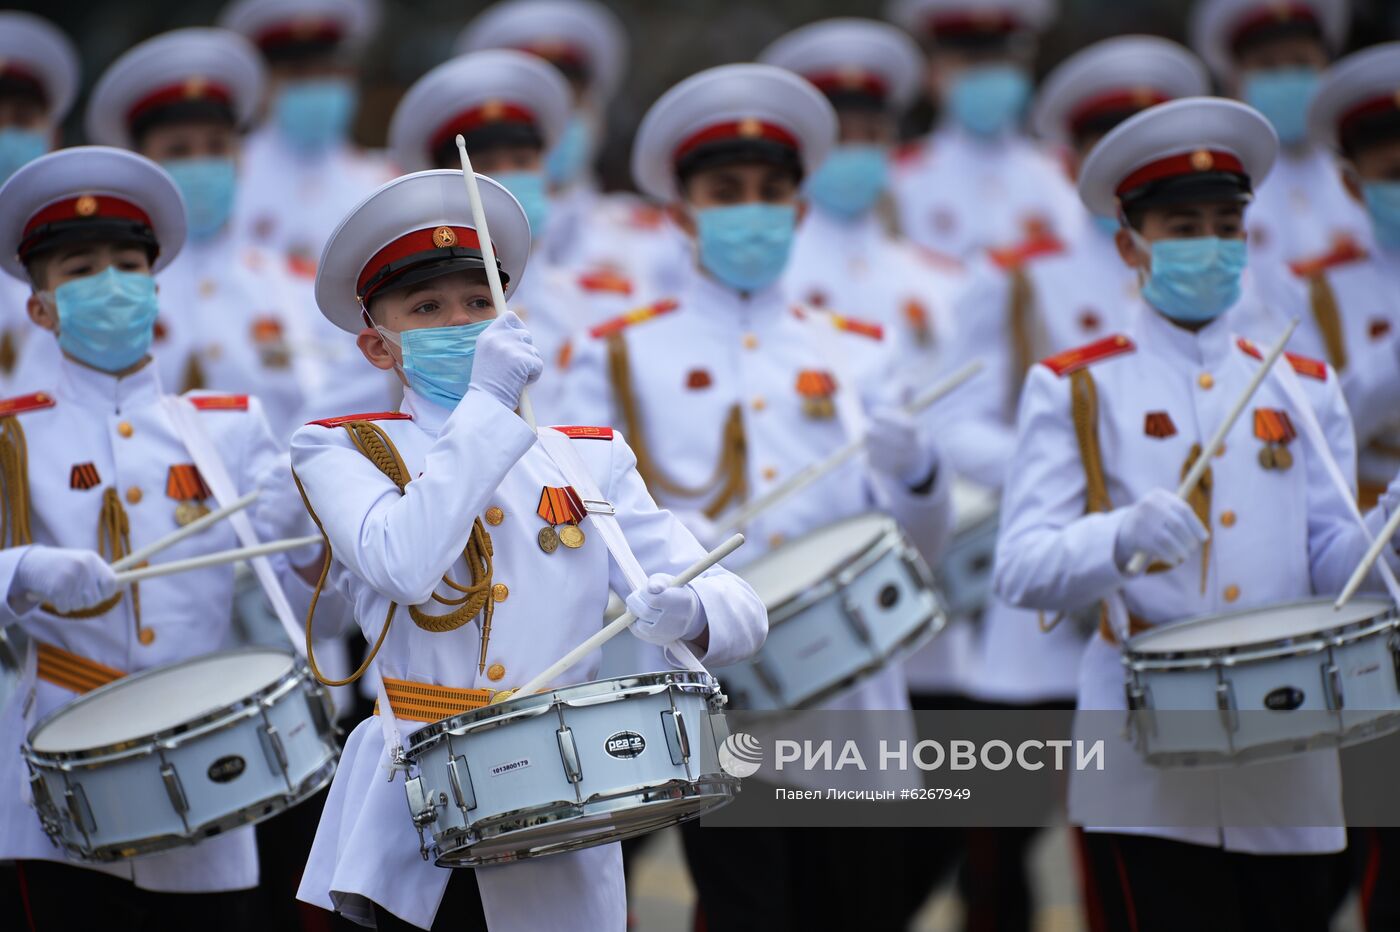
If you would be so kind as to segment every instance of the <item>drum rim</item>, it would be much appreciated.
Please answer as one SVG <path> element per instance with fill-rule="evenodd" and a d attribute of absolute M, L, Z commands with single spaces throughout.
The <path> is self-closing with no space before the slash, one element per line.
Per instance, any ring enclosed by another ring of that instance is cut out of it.
<path fill-rule="evenodd" d="M 251 704 L 261 705 L 265 701 L 281 697 L 311 676 L 305 662 L 293 651 L 275 647 L 251 646 L 204 654 L 171 664 L 151 668 L 133 673 L 79 696 L 53 710 L 30 729 L 26 735 L 22 748 L 25 758 L 33 763 L 40 764 L 90 760 L 100 758 L 133 756 L 152 744 L 171 740 L 245 710 Z M 275 680 L 256 691 L 198 717 L 184 721 L 175 726 L 105 745 L 66 751 L 41 751 L 34 749 L 32 741 L 42 729 L 79 703 L 90 703 L 115 690 L 143 678 L 149 678 L 159 673 L 195 663 L 211 656 L 235 656 L 255 653 L 278 653 L 291 660 L 291 668 Z"/>
<path fill-rule="evenodd" d="M 817 530 L 823 530 L 876 515 L 886 522 L 885 528 L 862 549 L 852 554 L 832 568 L 830 572 L 813 585 L 771 605 L 765 604 L 769 620 L 769 628 L 787 621 L 794 616 L 840 592 L 848 584 L 839 583 L 838 578 L 843 575 L 857 576 L 872 566 L 889 551 L 902 549 L 913 556 L 922 559 L 895 519 L 877 512 L 867 512 L 825 525 Z M 923 576 L 930 588 L 935 588 L 930 571 Z M 745 571 L 749 566 L 738 568 L 738 575 L 746 581 Z M 775 550 L 759 558 L 758 563 L 779 551 Z"/>
<path fill-rule="evenodd" d="M 1250 641 L 1227 646 L 1170 651 L 1145 651 L 1133 646 L 1152 630 L 1131 637 L 1123 647 L 1122 662 L 1133 670 L 1170 669 L 1194 665 L 1206 667 L 1222 664 L 1231 665 L 1300 653 L 1314 653 L 1339 641 L 1345 643 L 1390 627 L 1400 627 L 1400 606 L 1382 597 L 1364 597 L 1356 601 L 1375 604 L 1379 611 L 1367 617 L 1353 622 L 1322 627 L 1293 637 L 1280 637 L 1259 641 Z M 1240 610 L 1235 613 L 1199 615 L 1163 626 L 1174 629 L 1180 626 L 1201 624 L 1227 617 L 1275 609 L 1284 610 L 1303 607 L 1331 607 L 1335 600 L 1331 598 L 1311 598 Z"/>
<path fill-rule="evenodd" d="M 456 714 L 425 725 L 405 738 L 405 755 L 411 760 L 447 735 L 510 714 L 530 712 L 534 715 L 543 714 L 559 705 L 573 700 L 625 693 L 635 689 L 651 687 L 679 687 L 683 689 L 698 687 L 714 696 L 723 697 L 718 681 L 708 672 L 675 670 L 632 674 L 553 688 L 525 696 L 516 695 L 502 702 Z"/>

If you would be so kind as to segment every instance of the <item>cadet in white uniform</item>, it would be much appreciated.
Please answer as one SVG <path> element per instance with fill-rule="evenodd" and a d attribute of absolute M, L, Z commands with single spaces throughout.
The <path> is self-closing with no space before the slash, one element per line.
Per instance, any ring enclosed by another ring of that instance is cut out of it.
<path fill-rule="evenodd" d="M 219 16 L 219 25 L 242 34 L 257 46 L 268 63 L 271 79 L 265 124 L 249 137 L 235 220 L 252 241 L 285 257 L 295 273 L 313 280 L 316 260 L 328 234 L 351 207 L 392 175 L 383 156 L 358 149 L 348 138 L 358 105 L 355 62 L 373 36 L 381 13 L 377 0 L 234 0 Z"/>
<path fill-rule="evenodd" d="M 821 92 L 800 77 L 772 66 L 749 64 L 708 69 L 674 86 L 647 112 L 633 147 L 633 175 L 642 193 L 668 205 L 674 221 L 697 241 L 697 256 L 679 290 L 661 301 L 596 327 L 575 356 L 567 385 L 575 419 L 620 424 L 628 432 L 650 490 L 706 538 L 714 536 L 711 520 L 837 450 L 865 420 L 869 456 L 834 472 L 750 522 L 744 562 L 835 519 L 873 510 L 890 510 L 929 559 L 937 559 L 948 529 L 948 483 L 928 434 L 893 406 L 901 387 L 888 377 L 886 339 L 879 325 L 791 303 L 780 282 L 802 209 L 799 185 L 820 164 L 836 138 L 836 113 Z M 807 921 L 836 925 L 846 909 L 877 927 L 901 923 L 894 900 L 852 896 L 865 883 L 890 878 L 888 862 L 852 865 L 829 832 L 685 829 L 688 859 L 706 921 L 713 928 L 776 927 Z M 889 668 L 831 704 L 835 708 L 906 709 L 908 696 L 899 668 Z"/>
<path fill-rule="evenodd" d="M 1348 511 L 1351 490 L 1333 487 L 1322 459 L 1334 455 L 1344 477 L 1355 477 L 1352 426 L 1335 373 L 1322 362 L 1292 355 L 1264 382 L 1224 444 L 1189 504 L 1170 491 L 1252 377 L 1263 352 L 1235 331 L 1232 311 L 1245 261 L 1245 208 L 1252 184 L 1266 177 L 1278 146 L 1263 116 L 1243 104 L 1216 98 L 1189 98 L 1156 106 L 1115 127 L 1090 153 L 1080 174 L 1080 195 L 1094 214 L 1120 216 L 1118 244 L 1125 261 L 1144 271 L 1145 286 L 1125 332 L 1052 357 L 1030 370 L 1018 415 L 1017 468 L 1008 475 L 996 569 L 997 592 L 1015 605 L 1050 613 L 1078 611 L 1100 600 L 1124 600 L 1128 621 L 1103 624 L 1082 660 L 1078 701 L 1080 709 L 1125 709 L 1118 631 L 1336 591 L 1350 574 L 1368 542 Z M 1140 761 L 1125 740 L 1111 772 L 1070 774 L 1070 819 L 1097 813 L 1111 824 L 1086 825 L 1090 871 L 1110 928 L 1325 930 L 1331 905 L 1325 855 L 1345 846 L 1336 752 L 1313 752 L 1275 763 L 1204 772 L 1162 771 Z M 1283 384 L 1290 377 L 1320 425 L 1325 451 L 1276 427 L 1303 422 Z M 1132 578 L 1124 569 L 1138 551 L 1166 565 Z M 1265 817 L 1274 814 L 1268 827 L 1237 827 Z M 1307 829 L 1282 827 L 1293 817 Z M 1202 826 L 1202 812 L 1220 821 Z"/>
<path fill-rule="evenodd" d="M 46 20 L 26 12 L 0 10 L 0 184 L 23 165 L 49 151 L 60 142 L 60 127 L 75 99 L 80 76 L 79 58 L 68 37 Z M 21 363 L 31 364 L 37 378 L 50 369 L 53 355 L 45 353 L 43 359 L 28 360 L 21 351 L 33 330 L 24 311 L 30 289 L 23 283 L 0 276 L 0 395 L 18 393 L 30 378 L 19 370 Z"/>
<path fill-rule="evenodd" d="M 1053 16 L 1053 0 L 891 0 L 887 15 L 922 42 L 927 54 L 927 89 L 943 117 L 928 136 L 903 148 L 894 163 L 892 189 L 902 232 L 920 245 L 953 259 L 967 260 L 989 249 L 1010 249 L 1060 229 L 1078 214 L 1071 187 L 1061 167 L 1022 134 L 1021 121 L 1032 90 L 1030 70 L 1038 34 Z"/>
<path fill-rule="evenodd" d="M 285 444 L 299 423 L 309 386 L 321 382 L 309 369 L 319 363 L 305 315 L 313 310 L 295 303 L 305 295 L 295 288 L 284 265 L 274 254 L 248 241 L 232 222 L 232 208 L 240 183 L 241 131 L 249 124 L 264 94 L 264 69 L 256 49 L 240 35 L 224 29 L 182 29 L 145 41 L 123 55 L 101 76 L 89 102 L 86 118 L 88 137 L 96 143 L 129 148 L 161 163 L 182 190 L 190 238 L 180 256 L 157 279 L 163 309 L 156 351 L 164 382 L 184 390 L 198 388 L 259 395 L 277 440 Z"/>
<path fill-rule="evenodd" d="M 559 71 L 538 56 L 506 48 L 465 54 L 438 66 L 414 83 L 396 109 L 389 128 L 390 151 L 396 164 L 404 171 L 459 167 L 461 163 L 454 137 L 461 133 L 474 169 L 500 182 L 521 202 L 529 221 L 535 263 L 529 281 L 513 292 L 511 307 L 526 321 L 546 365 L 546 372 L 533 396 L 539 417 L 552 420 L 562 386 L 558 376 L 559 364 L 576 326 L 574 319 L 583 303 L 570 273 L 548 262 L 549 201 L 543 187 L 546 154 L 565 131 L 570 113 L 569 87 Z"/>
<path fill-rule="evenodd" d="M 949 334 L 952 300 L 963 282 L 957 266 L 932 256 L 892 231 L 892 205 L 888 197 L 889 161 L 900 115 L 908 108 L 918 88 L 923 65 L 918 46 L 898 28 L 875 20 L 841 18 L 812 23 L 782 37 L 759 54 L 760 61 L 796 72 L 822 91 L 838 112 L 838 145 L 803 186 L 809 206 L 797 233 L 783 281 L 792 299 L 820 308 L 853 313 L 879 321 L 894 345 L 903 377 L 928 382 L 938 363 L 938 349 Z"/>
<path fill-rule="evenodd" d="M 437 591 L 472 595 L 444 624 L 396 619 L 375 660 L 402 728 L 425 720 L 399 698 L 420 683 L 463 710 L 484 705 L 497 690 L 520 686 L 599 628 L 610 588 L 629 589 L 596 535 L 555 535 L 553 545 L 542 544 L 541 491 L 568 483 L 515 409 L 524 389 L 542 370 L 541 357 L 513 312 L 496 320 L 460 171 L 430 171 L 402 177 L 378 190 L 346 219 L 329 240 L 318 277 L 317 298 L 328 319 L 352 334 L 371 363 L 398 371 L 408 385 L 400 413 L 338 417 L 306 426 L 293 439 L 294 468 L 335 552 L 329 583 L 355 601 L 357 622 L 372 643 L 395 605 L 424 606 Z M 390 757 L 379 720 L 371 717 L 351 733 L 302 882 L 301 898 L 382 930 L 400 928 L 621 931 L 626 911 L 619 847 L 614 844 L 502 866 L 450 872 L 422 860 L 400 782 L 384 779 Z M 682 589 L 634 592 L 627 603 L 638 610 L 637 636 L 660 645 L 683 639 L 708 665 L 730 664 L 755 652 L 767 632 L 763 605 L 746 583 L 716 567 Z M 626 442 L 609 428 L 563 428 L 616 512 L 628 541 L 655 586 L 699 557 L 702 550 L 683 526 L 650 499 Z M 531 247 L 524 211 L 499 183 L 478 177 L 498 261 L 508 289 L 518 286 Z M 588 681 L 598 670 L 596 653 L 560 676 L 560 684 Z M 376 466 L 356 445 L 394 450 L 402 469 Z M 448 591 L 452 579 L 468 587 Z"/>
<path fill-rule="evenodd" d="M 1231 95 L 1253 106 L 1269 119 L 1280 139 L 1280 155 L 1267 181 L 1260 184 L 1249 213 L 1250 259 L 1292 265 L 1299 276 L 1307 279 L 1309 267 L 1336 252 L 1349 252 L 1369 244 L 1369 231 L 1364 213 L 1346 191 L 1333 152 L 1309 139 L 1306 110 L 1328 61 L 1345 45 L 1349 18 L 1349 0 L 1299 0 L 1282 3 L 1271 0 L 1198 0 L 1191 22 L 1192 43 Z"/>
<path fill-rule="evenodd" d="M 10 275 L 31 281 L 28 314 L 63 351 L 42 390 L 0 403 L 6 539 L 0 545 L 0 625 L 20 625 L 36 645 L 37 676 L 24 703 L 13 703 L 0 729 L 5 752 L 0 760 L 0 857 L 17 860 L 38 928 L 125 927 L 140 920 L 160 928 L 244 928 L 251 917 L 247 890 L 259 882 L 252 830 L 236 829 L 189 848 L 90 869 L 65 862 L 27 806 L 27 776 L 18 750 L 28 727 L 83 692 L 129 673 L 194 657 L 227 644 L 234 572 L 228 564 L 119 589 L 107 562 L 163 537 L 210 507 L 211 495 L 176 424 L 149 353 L 157 310 L 152 276 L 177 255 L 185 236 L 185 216 L 176 184 L 157 165 L 135 154 L 111 148 L 82 147 L 49 154 L 20 169 L 0 191 L 0 263 Z M 296 488 L 256 400 L 244 395 L 188 395 L 239 493 L 260 489 L 253 525 L 262 540 L 305 535 L 311 522 L 296 510 Z M 238 547 L 234 531 L 223 522 L 169 550 L 164 560 Z M 321 548 L 273 561 L 290 595 L 305 609 L 311 589 L 289 565 L 317 565 Z M 214 897 L 168 896 L 216 892 Z"/>

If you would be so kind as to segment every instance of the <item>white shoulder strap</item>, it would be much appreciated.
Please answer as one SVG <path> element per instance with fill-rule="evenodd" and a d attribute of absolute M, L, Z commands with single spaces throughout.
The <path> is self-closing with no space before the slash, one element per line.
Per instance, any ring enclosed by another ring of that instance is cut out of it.
<path fill-rule="evenodd" d="M 617 519 L 612 505 L 605 498 L 569 437 L 553 428 L 544 427 L 537 430 L 541 446 L 558 468 L 565 481 L 577 491 L 589 513 L 586 519 L 602 538 L 611 556 L 634 590 L 646 584 L 648 576 L 630 547 Z M 676 641 L 666 647 L 683 665 L 695 672 L 707 672 L 705 668 L 684 643 Z M 629 593 L 618 593 L 619 597 L 624 599 Z"/>

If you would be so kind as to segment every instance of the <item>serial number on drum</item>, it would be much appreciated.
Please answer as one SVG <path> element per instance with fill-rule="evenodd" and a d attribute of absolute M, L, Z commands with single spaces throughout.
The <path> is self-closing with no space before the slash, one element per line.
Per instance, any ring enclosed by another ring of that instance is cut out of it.
<path fill-rule="evenodd" d="M 971 799 L 972 793 L 970 787 L 950 788 L 945 787 L 927 788 L 920 787 L 901 790 L 900 799 L 931 801 L 949 801 L 954 800 L 965 801 Z"/>

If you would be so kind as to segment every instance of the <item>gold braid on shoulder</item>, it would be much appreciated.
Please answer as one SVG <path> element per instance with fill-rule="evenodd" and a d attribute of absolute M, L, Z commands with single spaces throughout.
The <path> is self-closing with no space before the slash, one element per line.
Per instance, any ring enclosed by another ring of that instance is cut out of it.
<path fill-rule="evenodd" d="M 0 503 L 0 549 L 33 544 L 30 516 L 31 503 L 28 479 L 27 444 L 23 429 L 15 416 L 0 418 Z M 128 516 L 115 489 L 109 487 L 104 492 L 97 526 L 97 551 L 111 561 L 119 559 L 131 551 Z M 119 591 L 97 605 L 62 613 L 46 602 L 41 607 L 48 613 L 66 618 L 83 619 L 98 617 L 112 610 L 121 600 L 123 592 Z M 131 584 L 131 590 L 137 632 L 141 630 L 139 584 Z"/>
<path fill-rule="evenodd" d="M 730 408 L 722 430 L 720 456 L 712 475 L 700 485 L 693 487 L 683 485 L 666 476 L 650 452 L 642 426 L 640 412 L 632 384 L 629 353 L 624 336 L 619 332 L 608 337 L 608 374 L 629 443 L 636 457 L 638 471 L 649 488 L 683 498 L 694 498 L 713 493 L 714 497 L 701 509 L 708 518 L 716 518 L 732 504 L 747 498 L 747 445 L 740 405 L 736 404 Z"/>
<path fill-rule="evenodd" d="M 444 574 L 443 582 L 462 596 L 454 598 L 432 594 L 433 601 L 456 608 L 444 615 L 432 615 L 415 606 L 409 606 L 409 615 L 418 628 L 434 633 L 450 632 L 465 625 L 478 615 L 482 614 L 480 666 L 484 665 L 494 606 L 491 596 L 493 565 L 493 544 L 479 517 L 474 522 L 463 556 L 471 574 L 471 584 L 464 586 Z M 331 543 L 299 479 L 293 471 L 293 477 L 304 504 L 322 536 L 325 548 L 325 557 L 306 617 L 305 629 L 307 657 L 312 670 L 319 681 L 328 686 L 350 685 L 362 677 L 378 653 L 389 631 L 398 603 L 391 601 L 378 637 L 361 665 L 347 678 L 333 681 L 322 674 L 315 660 L 312 643 L 312 624 L 317 603 L 327 578 L 332 559 Z M 408 470 L 392 441 L 379 425 L 367 420 L 359 420 L 342 425 L 359 451 L 403 492 L 409 480 Z"/>

